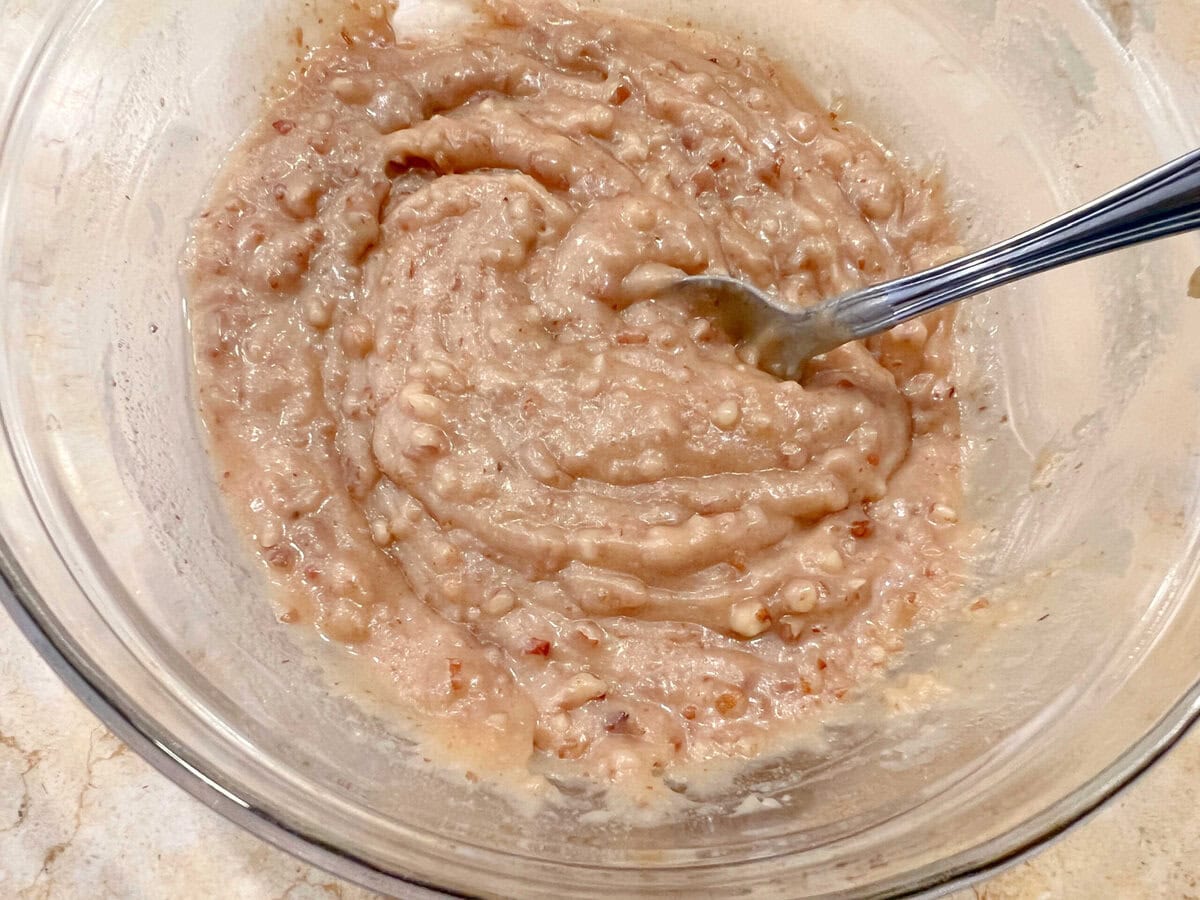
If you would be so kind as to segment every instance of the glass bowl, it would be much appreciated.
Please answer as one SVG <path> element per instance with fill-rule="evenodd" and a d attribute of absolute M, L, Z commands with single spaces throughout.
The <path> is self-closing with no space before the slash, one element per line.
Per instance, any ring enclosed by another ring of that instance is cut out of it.
<path fill-rule="evenodd" d="M 885 684 L 849 704 L 869 714 L 834 716 L 820 745 L 751 774 L 716 814 L 684 816 L 669 825 L 607 823 L 571 810 L 538 814 L 426 764 L 390 711 L 329 673 L 332 650 L 273 618 L 259 573 L 230 524 L 215 488 L 190 390 L 188 334 L 176 264 L 186 230 L 221 156 L 257 112 L 260 93 L 301 49 L 288 38 L 335 9 L 323 0 L 168 0 L 5 0 L 0 33 L 0 411 L 6 439 L 0 457 L 0 555 L 10 612 L 61 675 L 121 737 L 202 801 L 294 854 L 374 889 L 415 896 L 432 889 L 500 896 L 726 895 L 783 896 L 893 893 L 944 888 L 1012 860 L 1078 820 L 1145 768 L 1180 735 L 1200 709 L 1200 598 L 1196 591 L 1200 521 L 1200 303 L 1185 295 L 1200 249 L 1192 235 L 1092 262 L 966 304 L 960 319 L 965 365 L 958 381 L 972 445 L 967 510 L 980 539 L 960 605 L 918 639 Z M 971 246 L 1029 225 L 1194 146 L 1200 113 L 1200 15 L 1190 0 L 1126 3 L 1097 0 L 826 0 L 741 4 L 635 0 L 614 5 L 737 32 L 791 63 L 828 99 L 920 165 L 941 166 Z"/>

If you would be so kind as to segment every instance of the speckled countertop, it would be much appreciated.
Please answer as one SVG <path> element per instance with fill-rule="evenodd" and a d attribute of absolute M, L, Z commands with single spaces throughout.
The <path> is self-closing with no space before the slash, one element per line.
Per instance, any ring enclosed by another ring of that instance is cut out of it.
<path fill-rule="evenodd" d="M 261 898 L 368 898 L 374 895 L 301 863 L 240 830 L 169 782 L 106 730 L 58 680 L 5 615 L 0 612 L 0 898 L 147 898 L 216 897 L 250 900 Z M 1027 862 L 954 898 L 1175 898 L 1200 900 L 1200 731 L 1195 731 L 1143 778 L 1087 823 Z"/>

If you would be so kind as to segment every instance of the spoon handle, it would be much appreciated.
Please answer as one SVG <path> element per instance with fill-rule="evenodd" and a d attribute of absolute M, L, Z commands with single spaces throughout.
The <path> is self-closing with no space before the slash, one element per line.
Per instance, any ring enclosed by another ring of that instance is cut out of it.
<path fill-rule="evenodd" d="M 928 270 L 834 298 L 826 304 L 830 319 L 849 329 L 855 339 L 872 335 L 942 306 L 1046 270 L 1128 246 L 1200 227 L 1200 150 L 1194 150 L 1085 205 L 1005 241 Z"/>

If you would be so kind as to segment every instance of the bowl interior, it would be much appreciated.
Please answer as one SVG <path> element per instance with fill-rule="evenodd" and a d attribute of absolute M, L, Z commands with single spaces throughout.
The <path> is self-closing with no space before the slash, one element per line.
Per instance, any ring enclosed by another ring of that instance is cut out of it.
<path fill-rule="evenodd" d="M 921 885 L 989 863 L 1069 821 L 1140 765 L 1195 702 L 1200 606 L 1194 592 L 1200 483 L 1200 304 L 1185 295 L 1200 247 L 1188 236 L 1067 269 L 968 303 L 960 313 L 960 391 L 971 445 L 967 506 L 980 543 L 957 609 L 917 641 L 887 685 L 836 715 L 814 746 L 752 773 L 719 815 L 690 815 L 671 825 L 632 826 L 586 815 L 586 797 L 561 814 L 542 814 L 425 763 L 388 701 L 308 634 L 274 621 L 261 577 L 222 508 L 190 391 L 188 332 L 176 263 L 191 219 L 222 155 L 258 111 L 260 94 L 301 49 L 287 41 L 297 24 L 314 36 L 333 3 L 103 0 L 67 4 L 14 25 L 9 42 L 26 39 L 0 164 L 0 331 L 4 347 L 0 407 L 9 442 L 0 527 L 29 608 L 118 706 L 198 772 L 289 829 L 382 871 L 461 890 L 554 895 L 567 882 L 578 894 L 750 887 L 764 895 Z M 1194 146 L 1197 102 L 1166 42 L 1187 1 L 1146 3 L 1114 20 L 1100 1 L 858 0 L 744 3 L 631 0 L 604 4 L 742 34 L 795 66 L 821 95 L 919 166 L 940 167 L 971 247 L 1033 224 Z"/>

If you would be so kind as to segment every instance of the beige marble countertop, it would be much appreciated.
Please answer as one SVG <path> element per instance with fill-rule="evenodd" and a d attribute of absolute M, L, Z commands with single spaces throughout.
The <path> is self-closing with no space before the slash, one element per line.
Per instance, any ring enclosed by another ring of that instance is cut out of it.
<path fill-rule="evenodd" d="M 237 828 L 168 781 L 119 741 L 61 684 L 4 613 L 0 611 L 0 898 L 21 898 L 229 898 L 235 900 L 330 898 L 367 899 L 373 895 L 304 864 Z M 956 896 L 953 900 L 1027 898 L 1200 898 L 1200 733 L 1197 729 L 1150 772 L 1095 817 L 1029 861 Z"/>

